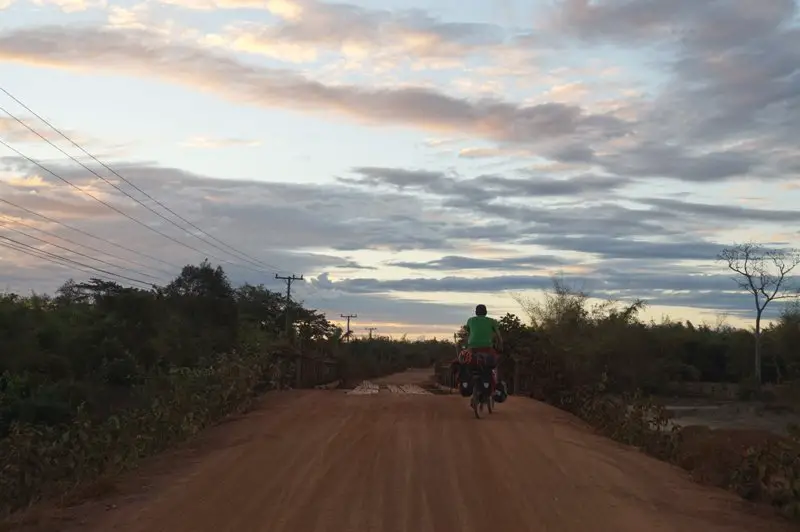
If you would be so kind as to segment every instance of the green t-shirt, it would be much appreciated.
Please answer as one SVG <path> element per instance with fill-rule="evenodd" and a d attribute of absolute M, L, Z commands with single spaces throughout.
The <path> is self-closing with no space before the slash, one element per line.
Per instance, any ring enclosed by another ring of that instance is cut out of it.
<path fill-rule="evenodd" d="M 493 347 L 494 332 L 498 329 L 498 323 L 492 318 L 484 316 L 473 316 L 467 321 L 466 325 L 469 330 L 469 334 L 467 347 L 472 348 Z"/>

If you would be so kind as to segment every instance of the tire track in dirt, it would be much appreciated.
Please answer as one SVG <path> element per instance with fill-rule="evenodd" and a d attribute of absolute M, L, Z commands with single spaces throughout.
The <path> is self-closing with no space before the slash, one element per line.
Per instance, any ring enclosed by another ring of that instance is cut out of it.
<path fill-rule="evenodd" d="M 147 532 L 431 532 L 504 530 L 514 532 L 635 532 L 658 531 L 681 532 L 753 532 L 794 530 L 787 523 L 757 514 L 732 494 L 694 484 L 683 471 L 597 436 L 581 422 L 563 412 L 528 399 L 511 398 L 481 420 L 475 419 L 464 398 L 454 395 L 387 393 L 383 391 L 368 398 L 339 391 L 281 392 L 282 397 L 237 420 L 212 429 L 195 443 L 192 453 L 174 453 L 172 465 L 152 474 L 147 466 L 127 476 L 124 486 L 153 485 L 143 493 L 122 495 L 69 510 L 76 526 L 59 530 Z M 379 384 L 411 384 L 406 379 Z M 105 511 L 103 504 L 116 504 L 116 510 Z"/>

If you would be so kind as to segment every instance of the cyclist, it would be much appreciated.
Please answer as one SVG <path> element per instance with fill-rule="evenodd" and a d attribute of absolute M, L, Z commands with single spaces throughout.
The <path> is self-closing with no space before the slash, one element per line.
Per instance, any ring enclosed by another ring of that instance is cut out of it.
<path fill-rule="evenodd" d="M 471 355 L 471 359 L 475 360 L 476 356 L 483 357 L 485 367 L 492 370 L 492 393 L 495 389 L 498 381 L 497 367 L 498 363 L 498 353 L 493 346 L 497 338 L 497 346 L 502 352 L 503 341 L 498 322 L 487 316 L 487 307 L 480 303 L 475 310 L 475 316 L 469 318 L 464 327 L 468 335 L 467 340 L 467 349 Z"/>

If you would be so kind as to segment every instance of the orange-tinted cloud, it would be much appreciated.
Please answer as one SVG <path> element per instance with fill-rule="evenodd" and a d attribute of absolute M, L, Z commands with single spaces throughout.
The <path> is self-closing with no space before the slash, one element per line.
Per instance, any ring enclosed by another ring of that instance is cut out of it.
<path fill-rule="evenodd" d="M 486 51 L 488 47 L 501 47 L 506 39 L 505 30 L 493 24 L 444 22 L 419 10 L 393 11 L 367 8 L 350 4 L 320 2 L 316 0 L 269 0 L 265 2 L 255 2 L 251 0 L 162 0 L 163 2 L 191 9 L 264 9 L 279 19 L 279 23 L 267 24 L 248 22 L 231 25 L 218 35 L 211 36 L 207 42 L 219 45 L 225 45 L 237 50 L 266 55 L 285 61 L 302 62 L 315 61 L 323 51 L 334 51 L 353 59 L 369 59 L 373 61 L 426 60 L 426 64 L 455 65 L 447 59 L 459 58 L 477 50 Z"/>
<path fill-rule="evenodd" d="M 214 93 L 239 103 L 269 107 L 290 107 L 304 112 L 335 113 L 366 123 L 403 125 L 450 134 L 466 134 L 495 140 L 530 143 L 592 131 L 613 136 L 625 131 L 628 125 L 611 116 L 586 114 L 579 106 L 552 103 L 524 106 L 501 100 L 470 100 L 453 97 L 434 90 L 421 88 L 373 89 L 349 85 L 329 86 L 289 71 L 248 65 L 228 56 L 215 53 L 201 47 L 167 42 L 162 38 L 147 31 L 50 26 L 0 32 L 0 59 L 44 67 L 117 72 L 159 79 Z"/>

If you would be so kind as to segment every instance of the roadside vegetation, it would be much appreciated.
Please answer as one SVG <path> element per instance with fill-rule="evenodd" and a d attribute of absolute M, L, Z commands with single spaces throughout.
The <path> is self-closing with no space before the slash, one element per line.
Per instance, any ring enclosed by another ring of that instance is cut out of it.
<path fill-rule="evenodd" d="M 716 386 L 734 390 L 731 400 L 748 401 L 768 410 L 798 413 L 800 404 L 800 304 L 787 304 L 778 319 L 755 336 L 753 332 L 720 324 L 714 327 L 664 319 L 661 323 L 644 323 L 638 316 L 645 302 L 591 304 L 588 295 L 554 280 L 554 289 L 541 300 L 518 298 L 527 320 L 509 314 L 502 318 L 506 350 L 515 360 L 505 360 L 504 375 L 515 375 L 516 392 L 541 400 L 577 415 L 605 435 L 689 470 L 696 480 L 732 490 L 747 499 L 771 504 L 787 517 L 800 519 L 800 430 L 790 423 L 781 434 L 771 431 L 747 429 L 712 429 L 699 425 L 679 427 L 663 404 L 678 396 L 701 396 Z M 762 381 L 754 379 L 753 363 L 757 339 Z"/>
<path fill-rule="evenodd" d="M 342 331 L 320 313 L 293 302 L 288 308 L 294 325 L 291 343 L 285 333 L 286 304 L 282 295 L 258 286 L 233 287 L 222 269 L 206 263 L 187 267 L 168 285 L 147 290 L 127 288 L 97 279 L 81 282 L 68 281 L 53 295 L 0 295 L 0 516 L 26 506 L 37 500 L 72 493 L 103 476 L 112 475 L 136 465 L 139 460 L 183 440 L 225 416 L 246 409 L 257 395 L 271 389 L 323 384 L 332 381 L 354 382 L 414 367 L 429 367 L 438 359 L 452 355 L 452 344 L 441 342 L 395 342 L 385 339 L 341 343 Z M 303 361 L 301 381 L 297 381 L 296 364 Z"/>

